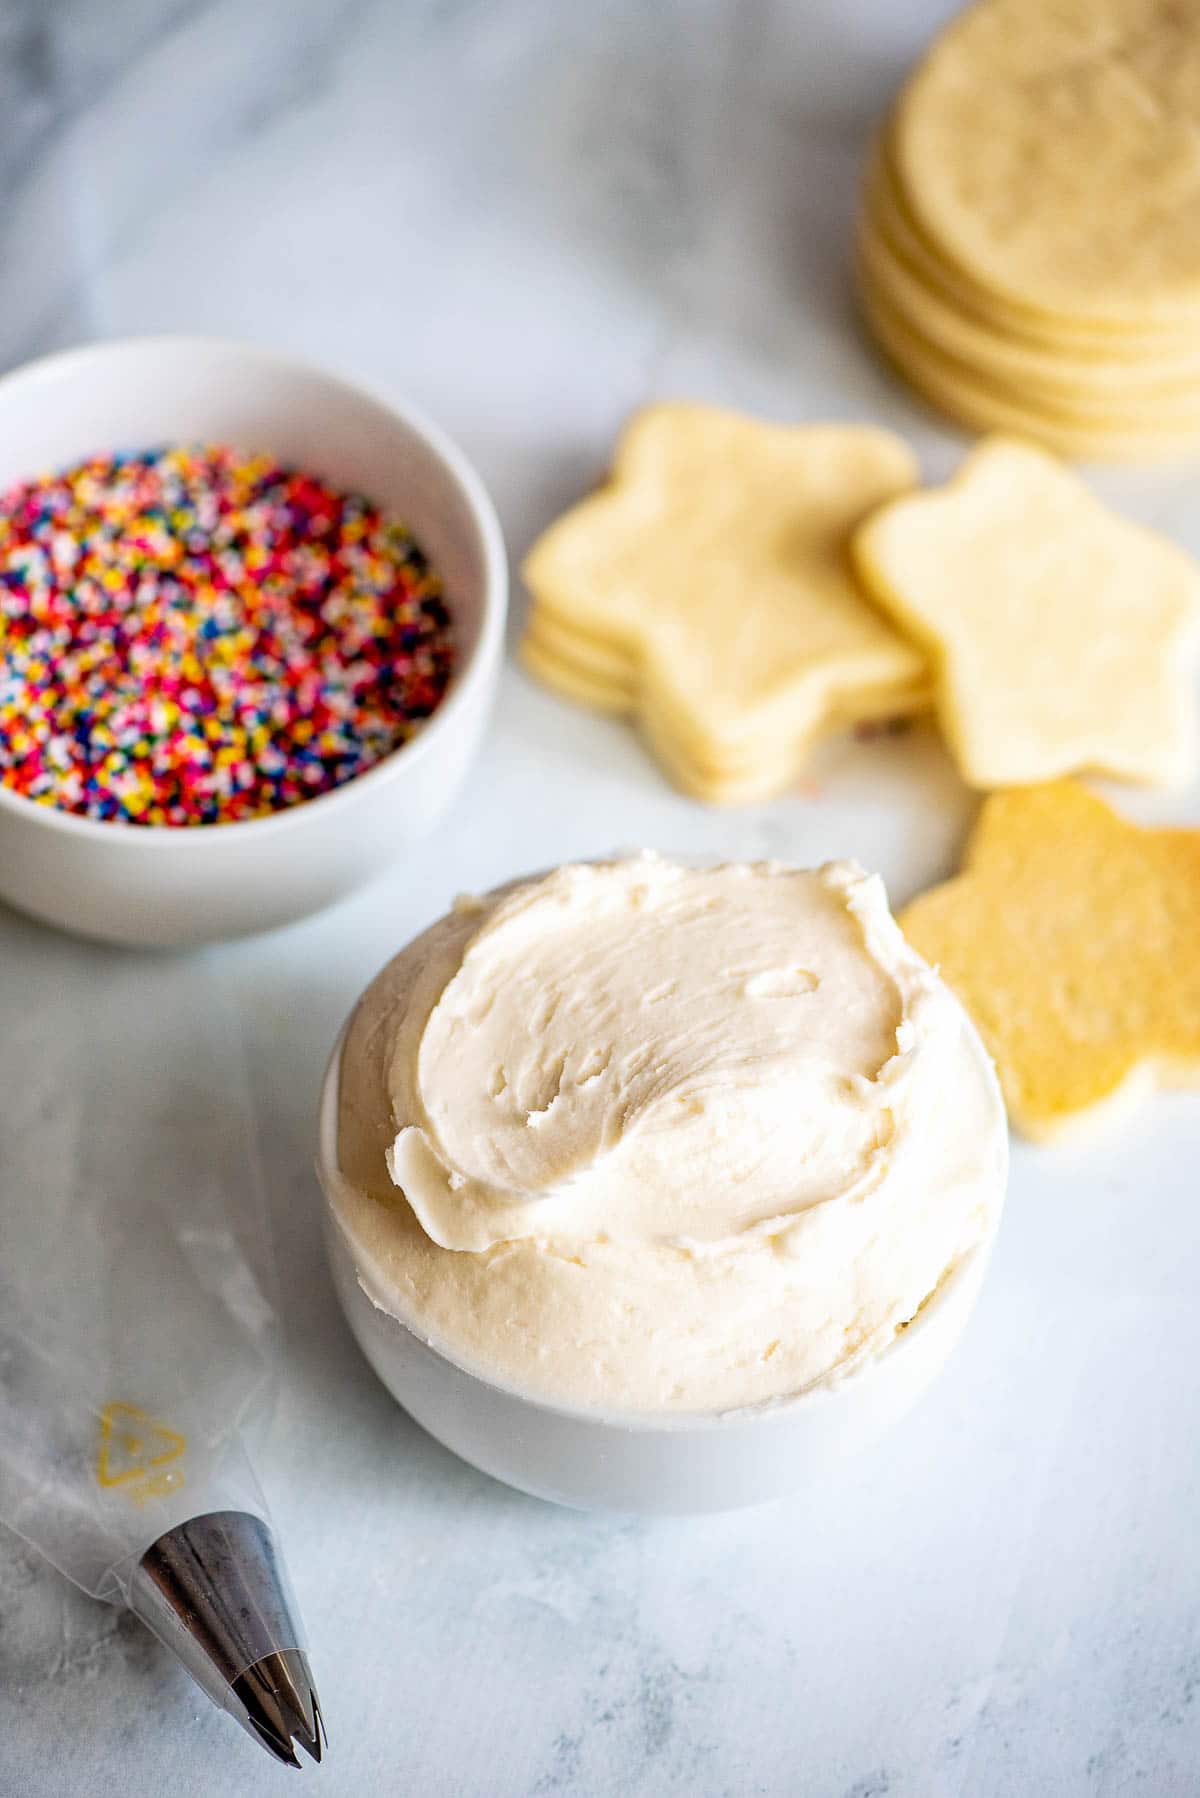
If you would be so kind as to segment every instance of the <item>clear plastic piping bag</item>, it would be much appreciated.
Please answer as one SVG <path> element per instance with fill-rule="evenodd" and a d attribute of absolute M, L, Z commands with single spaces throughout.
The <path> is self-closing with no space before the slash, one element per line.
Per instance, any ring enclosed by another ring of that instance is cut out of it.
<path fill-rule="evenodd" d="M 5 1079 L 0 1167 L 0 1518 L 90 1595 L 130 1604 L 168 1641 L 173 1624 L 158 1625 L 135 1588 L 144 1552 L 184 1521 L 217 1512 L 242 1516 L 251 1533 L 270 1519 L 246 1452 L 266 1420 L 274 1393 L 277 1334 L 263 1190 L 248 1094 L 248 1070 L 230 978 L 220 978 L 218 952 L 151 958 L 81 944 L 5 917 L 0 982 Z M 234 1659 L 257 1652 L 254 1633 L 228 1648 Z M 303 1650 L 297 1627 L 277 1648 Z"/>

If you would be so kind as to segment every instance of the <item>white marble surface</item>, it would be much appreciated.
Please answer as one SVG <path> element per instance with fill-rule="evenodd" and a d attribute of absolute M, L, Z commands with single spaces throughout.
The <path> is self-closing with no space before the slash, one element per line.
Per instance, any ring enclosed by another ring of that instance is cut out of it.
<path fill-rule="evenodd" d="M 807 860 L 848 852 L 881 866 L 898 900 L 951 867 L 972 808 L 932 739 L 831 748 L 815 772 L 817 791 L 737 814 L 709 814 L 672 794 L 622 727 L 574 713 L 509 669 L 490 745 L 463 803 L 421 854 L 335 914 L 262 940 L 172 959 L 109 953 L 0 917 L 0 1068 L 7 1169 L 36 1167 L 57 1203 L 88 1176 L 88 1126 L 127 1131 L 171 1204 L 211 1165 L 214 1121 L 236 1102 L 278 1231 L 287 1356 L 283 1396 L 263 1468 L 307 1617 L 333 1742 L 325 1767 L 304 1777 L 330 1795 L 911 1798 L 1200 1793 L 1200 1312 L 1200 1103 L 1164 1098 L 1094 1150 L 1050 1154 L 1017 1147 L 1009 1212 L 984 1302 L 955 1364 L 904 1434 L 792 1503 L 758 1513 L 674 1524 L 574 1516 L 508 1492 L 450 1458 L 404 1418 L 367 1371 L 340 1320 L 321 1258 L 311 1154 L 318 1073 L 339 1020 L 373 968 L 456 892 L 558 859 L 630 843 Z M 0 363 L 85 337 L 166 328 L 242 334 L 300 350 L 426 407 L 460 437 L 492 487 L 514 553 L 601 469 L 621 414 L 652 394 L 711 396 L 777 416 L 890 419 L 940 474 L 961 448 L 891 384 L 858 342 L 848 304 L 846 262 L 856 166 L 873 116 L 948 4 L 765 0 L 595 4 L 261 0 L 0 0 Z M 30 1553 L 0 1538 L 0 1793 L 22 1798 L 111 1790 L 208 1798 L 283 1790 L 289 1781 L 211 1708 L 132 1620 L 85 1601 Z M 1194 471 L 1103 475 L 1100 487 L 1200 550 Z M 99 1021 L 137 1016 L 143 1051 L 170 1074 L 140 1113 Z M 1135 805 L 1141 816 L 1200 817 L 1195 793 Z M 0 1248 L 8 1264 L 33 1248 L 2 1234 Z M 192 1053 L 197 1028 L 228 1057 Z"/>

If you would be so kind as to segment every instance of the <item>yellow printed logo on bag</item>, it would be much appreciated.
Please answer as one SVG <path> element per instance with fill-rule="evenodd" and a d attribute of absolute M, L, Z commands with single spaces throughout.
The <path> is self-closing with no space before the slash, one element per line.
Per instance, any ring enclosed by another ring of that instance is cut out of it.
<path fill-rule="evenodd" d="M 176 1465 L 188 1445 L 185 1437 L 130 1404 L 112 1401 L 101 1414 L 96 1476 L 101 1488 L 123 1487 L 130 1501 L 140 1506 L 151 1498 L 164 1496 L 184 1484 L 183 1468 Z"/>

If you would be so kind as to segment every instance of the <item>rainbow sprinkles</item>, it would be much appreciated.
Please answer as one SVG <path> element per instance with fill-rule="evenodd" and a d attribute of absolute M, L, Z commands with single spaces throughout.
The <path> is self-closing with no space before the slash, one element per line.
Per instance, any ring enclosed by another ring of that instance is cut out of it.
<path fill-rule="evenodd" d="M 453 630 L 438 577 L 407 530 L 360 495 L 341 493 L 310 475 L 223 446 L 202 446 L 91 458 L 58 474 L 18 484 L 0 497 L 0 784 L 25 798 L 95 820 L 168 827 L 231 823 L 265 816 L 340 787 L 400 747 L 442 701 L 454 666 Z"/>

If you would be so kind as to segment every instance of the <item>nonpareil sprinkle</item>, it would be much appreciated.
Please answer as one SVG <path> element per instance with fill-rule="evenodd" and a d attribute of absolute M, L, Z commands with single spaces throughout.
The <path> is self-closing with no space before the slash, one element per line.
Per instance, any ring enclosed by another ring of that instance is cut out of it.
<path fill-rule="evenodd" d="M 339 787 L 402 745 L 445 695 L 454 660 L 452 631 L 439 580 L 408 531 L 359 495 L 337 491 L 310 475 L 223 447 L 203 446 L 92 458 L 56 475 L 19 484 L 0 497 L 0 782 L 32 800 L 97 820 L 173 826 L 234 822 L 270 814 Z"/>

